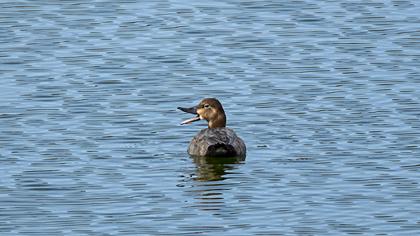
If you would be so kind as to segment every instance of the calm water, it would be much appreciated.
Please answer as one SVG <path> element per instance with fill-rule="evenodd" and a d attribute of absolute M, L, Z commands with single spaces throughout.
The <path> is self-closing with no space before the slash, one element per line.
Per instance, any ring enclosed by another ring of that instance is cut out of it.
<path fill-rule="evenodd" d="M 379 1 L 180 1 L 70 1 L 0 1 L 0 235 L 9 235 L 341 235 L 354 234 L 377 235 L 420 235 L 420 2 L 413 0 Z M 191 159 L 186 152 L 189 141 L 206 124 L 178 125 L 188 115 L 176 110 L 177 106 L 195 105 L 202 97 L 218 97 L 223 103 L 228 116 L 228 123 L 248 144 L 248 156 L 244 162 Z"/>

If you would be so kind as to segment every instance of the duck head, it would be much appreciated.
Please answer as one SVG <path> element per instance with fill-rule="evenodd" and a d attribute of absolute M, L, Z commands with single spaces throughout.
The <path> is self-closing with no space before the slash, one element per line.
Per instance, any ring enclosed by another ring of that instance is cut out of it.
<path fill-rule="evenodd" d="M 185 120 L 180 124 L 188 124 L 200 120 L 206 120 L 208 123 L 208 128 L 215 128 L 226 127 L 226 116 L 223 108 L 221 104 L 217 99 L 213 98 L 204 98 L 199 104 L 195 106 L 190 108 L 186 108 L 178 107 L 178 109 L 188 113 L 195 114 L 196 116 L 192 118 Z"/>

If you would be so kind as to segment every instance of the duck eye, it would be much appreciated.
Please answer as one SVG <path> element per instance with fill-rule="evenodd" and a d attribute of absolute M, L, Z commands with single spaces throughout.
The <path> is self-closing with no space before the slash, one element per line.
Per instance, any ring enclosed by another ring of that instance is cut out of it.
<path fill-rule="evenodd" d="M 204 107 L 205 108 L 207 109 L 211 107 L 210 106 L 209 104 L 205 104 Z"/>

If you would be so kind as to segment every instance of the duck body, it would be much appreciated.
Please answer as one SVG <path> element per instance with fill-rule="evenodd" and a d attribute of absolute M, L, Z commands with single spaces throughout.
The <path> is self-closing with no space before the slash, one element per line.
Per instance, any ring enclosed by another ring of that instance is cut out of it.
<path fill-rule="evenodd" d="M 232 129 L 224 127 L 219 128 L 207 128 L 200 131 L 191 141 L 188 149 L 188 153 L 192 156 L 222 157 L 244 157 L 246 154 L 246 147 L 242 139 L 238 137 Z"/>
<path fill-rule="evenodd" d="M 246 157 L 246 147 L 244 141 L 236 135 L 236 133 L 231 129 L 226 127 L 226 115 L 220 102 L 214 98 L 205 98 L 196 106 L 189 108 L 177 107 L 184 112 L 195 114 L 195 117 L 185 120 L 180 124 L 187 124 L 201 120 L 206 120 L 208 123 L 208 128 L 202 130 L 192 139 L 187 152 L 192 156 L 221 157 Z"/>

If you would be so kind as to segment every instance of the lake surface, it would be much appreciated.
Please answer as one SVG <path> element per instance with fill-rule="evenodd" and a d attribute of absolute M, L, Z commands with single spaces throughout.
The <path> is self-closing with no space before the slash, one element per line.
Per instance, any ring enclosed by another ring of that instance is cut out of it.
<path fill-rule="evenodd" d="M 420 2 L 412 0 L 378 1 L 238 1 L 91 1 L 71 0 L 67 1 L 0 1 L 0 235 L 361 235 L 420 235 Z M 226 161 L 190 158 L 186 152 L 190 139 L 205 126 L 204 122 L 183 126 L 178 124 L 191 116 L 176 110 L 176 106 L 195 106 L 203 97 L 216 97 L 222 101 L 228 116 L 228 124 L 247 142 L 248 154 L 245 161 Z"/>

